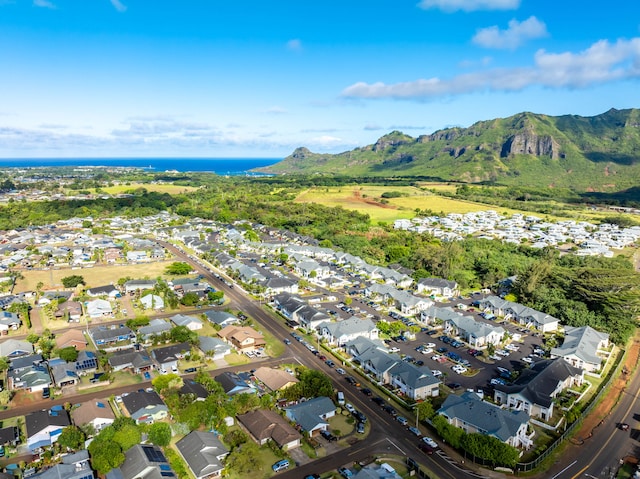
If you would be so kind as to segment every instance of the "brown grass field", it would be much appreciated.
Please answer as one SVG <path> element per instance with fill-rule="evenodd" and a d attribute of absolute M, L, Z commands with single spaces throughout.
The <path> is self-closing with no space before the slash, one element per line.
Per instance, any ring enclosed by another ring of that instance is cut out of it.
<path fill-rule="evenodd" d="M 24 270 L 20 272 L 25 278 L 18 281 L 14 292 L 35 291 L 39 281 L 44 284 L 43 290 L 62 287 L 62 278 L 74 275 L 78 275 L 83 277 L 88 288 L 101 286 L 117 282 L 120 278 L 127 277 L 138 279 L 154 279 L 160 276 L 165 277 L 164 272 L 166 268 L 172 261 L 157 262 L 132 265 L 97 266 L 90 268 L 81 268 L 75 269 L 69 268 L 45 270 Z"/>
<path fill-rule="evenodd" d="M 502 214 L 511 215 L 515 213 L 530 214 L 536 214 L 531 212 L 454 199 L 442 196 L 410 186 L 353 185 L 338 187 L 322 187 L 310 188 L 299 194 L 295 201 L 302 203 L 309 203 L 313 202 L 332 207 L 338 206 L 363 213 L 368 214 L 374 223 L 381 222 L 390 223 L 398 219 L 415 217 L 415 209 L 432 210 L 437 214 L 464 213 L 493 209 Z M 386 204 L 381 203 L 381 194 L 395 190 L 406 195 L 401 197 L 388 199 Z M 424 184 L 420 186 L 447 191 L 451 189 L 453 185 L 441 184 Z M 594 216 L 602 216 L 589 214 L 585 209 L 584 220 L 595 220 Z M 570 219 L 567 217 L 543 216 L 549 220 Z"/>
<path fill-rule="evenodd" d="M 132 183 L 128 185 L 124 184 L 101 188 L 102 192 L 110 194 L 120 194 L 132 190 L 143 188 L 150 192 L 154 192 L 174 194 L 186 193 L 199 189 L 195 187 L 170 184 Z M 89 189 L 92 193 L 96 193 L 96 189 Z"/>

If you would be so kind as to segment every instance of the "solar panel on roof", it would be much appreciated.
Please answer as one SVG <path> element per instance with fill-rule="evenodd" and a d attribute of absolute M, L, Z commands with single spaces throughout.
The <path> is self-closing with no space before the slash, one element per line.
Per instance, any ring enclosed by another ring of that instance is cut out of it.
<path fill-rule="evenodd" d="M 150 462 L 167 462 L 165 457 L 161 451 L 154 448 L 150 446 L 142 446 L 143 451 Z"/>

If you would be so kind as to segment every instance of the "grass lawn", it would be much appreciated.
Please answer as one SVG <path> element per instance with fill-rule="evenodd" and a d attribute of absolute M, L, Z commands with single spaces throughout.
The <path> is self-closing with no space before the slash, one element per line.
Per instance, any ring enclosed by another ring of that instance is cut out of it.
<path fill-rule="evenodd" d="M 185 186 L 170 184 L 133 183 L 127 184 L 116 185 L 109 187 L 103 187 L 99 190 L 103 193 L 113 194 L 120 194 L 137 189 L 142 188 L 150 192 L 154 192 L 174 194 L 187 193 L 198 189 L 197 187 Z M 92 193 L 97 193 L 96 189 L 88 189 Z"/>
<path fill-rule="evenodd" d="M 71 269 L 29 270 L 21 271 L 24 278 L 17 281 L 14 293 L 18 293 L 26 291 L 35 291 L 37 286 L 41 281 L 44 285 L 43 290 L 58 288 L 62 287 L 62 278 L 74 275 L 83 276 L 87 288 L 102 286 L 117 282 L 120 278 L 127 277 L 138 279 L 152 279 L 160 276 L 165 277 L 164 271 L 173 261 L 161 261 L 141 264 L 130 264 L 103 266 L 96 266 L 91 268 Z"/>
<path fill-rule="evenodd" d="M 416 209 L 429 209 L 437 213 L 464 213 L 494 209 L 501 214 L 511 215 L 515 213 L 521 213 L 527 215 L 535 213 L 462 200 L 454 199 L 442 196 L 410 186 L 397 186 L 353 185 L 353 186 L 309 188 L 298 195 L 295 201 L 302 203 L 314 202 L 332 207 L 337 206 L 367 214 L 371 217 L 372 222 L 379 222 L 390 223 L 397 219 L 414 218 Z M 407 195 L 397 198 L 389 198 L 387 205 L 380 202 L 382 193 L 393 191 Z M 432 186 L 437 190 L 448 191 L 456 187 L 450 185 L 436 184 Z M 552 220 L 561 218 L 543 215 Z M 426 188 L 432 188 L 431 184 L 422 184 Z"/>

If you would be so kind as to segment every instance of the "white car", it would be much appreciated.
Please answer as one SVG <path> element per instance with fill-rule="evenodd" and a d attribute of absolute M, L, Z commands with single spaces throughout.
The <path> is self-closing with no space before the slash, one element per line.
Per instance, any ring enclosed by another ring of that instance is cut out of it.
<path fill-rule="evenodd" d="M 350 403 L 346 403 L 344 407 L 348 411 L 352 414 L 356 412 L 356 411 L 355 407 L 351 404 Z"/>
<path fill-rule="evenodd" d="M 467 372 L 467 368 L 464 367 L 459 365 L 456 365 L 452 367 L 452 370 L 458 374 L 463 374 Z"/>
<path fill-rule="evenodd" d="M 401 350 L 397 347 L 392 347 L 390 350 L 391 353 L 395 353 L 400 351 Z"/>
<path fill-rule="evenodd" d="M 431 372 L 434 377 L 438 377 L 442 376 L 442 371 L 438 370 L 432 370 Z"/>
<path fill-rule="evenodd" d="M 420 351 L 424 355 L 433 353 L 434 350 L 431 348 L 426 348 Z"/>
<path fill-rule="evenodd" d="M 439 355 L 435 355 L 431 357 L 432 360 L 437 361 L 442 357 Z"/>
<path fill-rule="evenodd" d="M 526 363 L 531 364 L 533 363 L 533 359 L 529 357 L 524 357 L 523 356 L 522 361 Z"/>
<path fill-rule="evenodd" d="M 519 349 L 520 348 L 512 343 L 511 343 L 506 346 L 505 345 L 505 349 L 507 349 L 511 351 L 518 351 Z"/>
<path fill-rule="evenodd" d="M 498 361 L 502 359 L 502 357 L 495 354 L 494 355 L 490 355 L 489 358 L 495 361 Z"/>
<path fill-rule="evenodd" d="M 336 371 L 338 374 L 343 375 L 347 372 L 342 368 L 337 368 Z"/>
<path fill-rule="evenodd" d="M 438 448 L 438 446 L 437 444 L 432 438 L 428 437 L 423 437 L 422 440 L 424 443 L 433 448 Z"/>
<path fill-rule="evenodd" d="M 435 348 L 436 346 L 436 344 L 434 343 L 427 343 L 423 346 L 425 346 L 425 348 Z"/>

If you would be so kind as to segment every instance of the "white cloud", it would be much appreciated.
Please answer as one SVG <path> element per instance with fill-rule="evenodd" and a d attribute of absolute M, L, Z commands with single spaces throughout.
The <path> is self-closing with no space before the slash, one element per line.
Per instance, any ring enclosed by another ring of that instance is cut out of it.
<path fill-rule="evenodd" d="M 308 140 L 309 147 L 322 148 L 331 148 L 340 145 L 344 144 L 344 140 L 340 138 L 332 136 L 326 135 L 322 135 L 324 136 L 315 137 Z"/>
<path fill-rule="evenodd" d="M 357 82 L 343 90 L 342 96 L 349 98 L 384 98 L 418 100 L 424 100 L 482 91 L 518 91 L 531 86 L 541 86 L 551 88 L 582 88 L 604 83 L 633 78 L 640 78 L 640 37 L 627 40 L 619 40 L 614 43 L 603 40 L 595 43 L 585 50 L 579 52 L 549 53 L 544 50 L 538 50 L 534 56 L 534 65 L 526 67 L 506 68 L 497 68 L 459 75 L 450 79 L 430 78 L 393 84 Z"/>
<path fill-rule="evenodd" d="M 521 0 L 421 0 L 417 7 L 424 9 L 436 8 L 448 13 L 460 10 L 468 12 L 470 11 L 485 10 L 507 10 L 518 9 Z"/>
<path fill-rule="evenodd" d="M 269 107 L 265 112 L 265 113 L 275 115 L 280 115 L 288 113 L 288 111 L 284 108 L 276 105 L 276 106 Z"/>
<path fill-rule="evenodd" d="M 127 8 L 120 0 L 110 0 L 111 3 L 115 9 L 119 12 L 124 12 L 128 9 Z"/>
<path fill-rule="evenodd" d="M 367 124 L 364 126 L 364 130 L 367 131 L 375 131 L 382 130 L 383 128 L 383 127 L 377 124 Z"/>
<path fill-rule="evenodd" d="M 33 4 L 34 6 L 42 8 L 55 9 L 56 7 L 53 3 L 48 0 L 33 0 Z"/>
<path fill-rule="evenodd" d="M 287 42 L 287 48 L 292 51 L 300 52 L 303 49 L 301 40 L 299 39 L 292 39 Z"/>
<path fill-rule="evenodd" d="M 521 22 L 514 19 L 509 21 L 507 30 L 500 30 L 498 26 L 492 26 L 478 30 L 472 41 L 479 46 L 487 48 L 508 49 L 514 49 L 518 47 L 527 40 L 532 39 L 546 37 L 548 34 L 545 23 L 538 20 L 534 15 Z"/>

